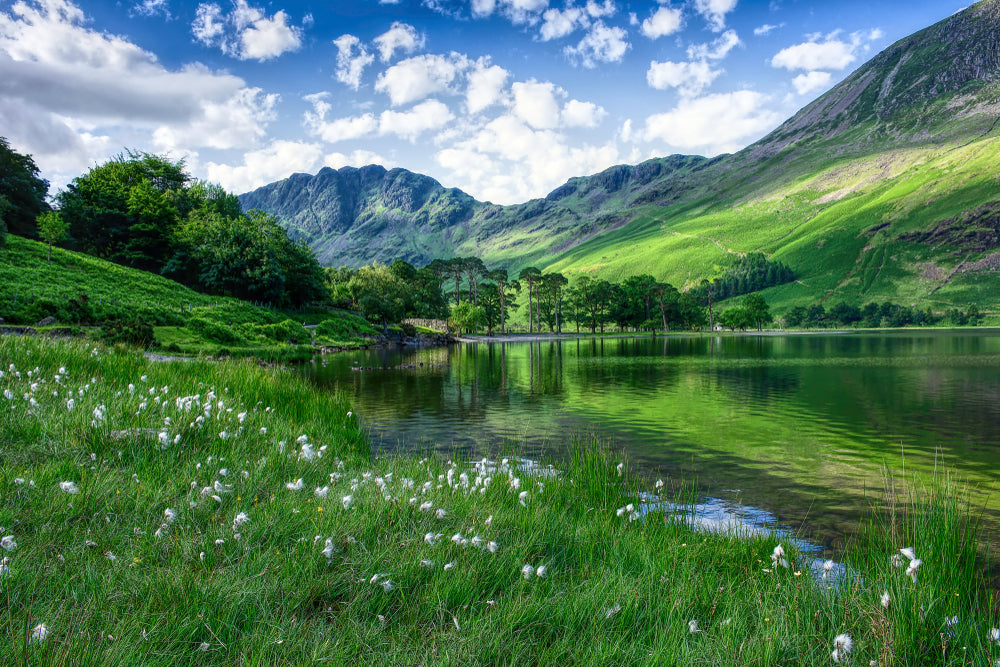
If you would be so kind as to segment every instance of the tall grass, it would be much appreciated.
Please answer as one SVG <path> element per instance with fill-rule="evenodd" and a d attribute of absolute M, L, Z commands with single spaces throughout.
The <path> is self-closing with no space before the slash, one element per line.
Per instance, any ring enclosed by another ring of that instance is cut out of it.
<path fill-rule="evenodd" d="M 976 524 L 951 495 L 917 496 L 888 523 L 873 521 L 867 545 L 824 579 L 786 542 L 788 568 L 772 561 L 777 538 L 693 532 L 683 512 L 645 505 L 657 490 L 606 447 L 579 441 L 550 466 L 516 459 L 476 461 L 407 454 L 375 457 L 342 398 L 318 391 L 290 372 L 237 362 L 151 364 L 136 354 L 68 342 L 3 337 L 0 344 L 0 535 L 16 540 L 0 579 L 0 664 L 298 664 L 312 662 L 375 664 L 801 664 L 830 665 L 834 636 L 847 632 L 854 638 L 850 664 L 991 664 L 990 611 L 976 564 Z M 889 560 L 900 547 L 913 547 L 923 562 L 915 583 Z M 879 602 L 883 590 L 891 595 L 888 609 Z M 960 619 L 946 631 L 944 616 Z M 78 494 L 59 487 L 72 481 Z"/>

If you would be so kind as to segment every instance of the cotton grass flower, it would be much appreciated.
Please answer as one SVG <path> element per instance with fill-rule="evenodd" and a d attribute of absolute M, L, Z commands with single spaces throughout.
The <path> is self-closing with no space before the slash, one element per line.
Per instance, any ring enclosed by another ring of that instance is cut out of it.
<path fill-rule="evenodd" d="M 786 554 L 781 544 L 778 544 L 774 549 L 771 556 L 772 562 L 776 569 L 779 565 L 785 568 L 789 568 L 790 565 L 786 557 Z"/>
<path fill-rule="evenodd" d="M 326 498 L 330 490 L 330 486 L 325 486 L 321 487 L 317 487 L 314 492 L 314 495 L 318 498 Z"/>
<path fill-rule="evenodd" d="M 823 573 L 822 578 L 826 579 L 834 568 L 835 566 L 834 560 L 826 559 L 823 564 Z"/>
<path fill-rule="evenodd" d="M 0 547 L 7 551 L 14 551 L 17 547 L 17 543 L 12 535 L 7 535 L 0 539 Z"/>
<path fill-rule="evenodd" d="M 320 553 L 324 556 L 330 561 L 337 550 L 335 546 L 332 538 L 327 538 L 323 549 Z"/>
<path fill-rule="evenodd" d="M 547 565 L 539 565 L 535 571 L 535 575 L 540 578 L 545 578 L 547 574 Z"/>
<path fill-rule="evenodd" d="M 890 595 L 888 591 L 884 591 L 880 597 L 880 603 L 883 608 L 888 609 L 891 603 L 891 599 Z"/>
<path fill-rule="evenodd" d="M 4 577 L 8 573 L 9 569 L 9 564 L 10 560 L 7 556 L 0 560 L 0 578 Z"/>
<path fill-rule="evenodd" d="M 698 621 L 695 619 L 690 619 L 688 623 L 689 634 L 695 634 L 701 632 L 698 626 Z"/>
<path fill-rule="evenodd" d="M 42 643 L 50 633 L 48 627 L 43 623 L 42 623 L 35 626 L 31 631 L 30 640 L 36 643 Z"/>
<path fill-rule="evenodd" d="M 525 580 L 530 580 L 535 574 L 535 568 L 529 564 L 525 564 L 521 569 L 521 574 Z"/>
<path fill-rule="evenodd" d="M 290 482 L 286 484 L 286 489 L 293 491 L 300 491 L 305 487 L 304 482 L 302 478 L 298 478 L 295 482 Z"/>
<path fill-rule="evenodd" d="M 436 546 L 438 542 L 442 536 L 442 534 L 435 534 L 431 532 L 427 532 L 424 537 L 424 542 L 430 546 Z"/>
<path fill-rule="evenodd" d="M 68 494 L 75 494 L 79 493 L 79 489 L 75 483 L 71 481 L 64 481 L 60 482 L 59 486 L 62 491 Z"/>
<path fill-rule="evenodd" d="M 899 552 L 909 560 L 911 561 L 916 559 L 914 548 L 909 547 L 899 549 Z"/>
<path fill-rule="evenodd" d="M 242 526 L 250 522 L 249 516 L 244 512 L 240 512 L 234 519 L 233 526 L 233 530 L 236 531 Z"/>
<path fill-rule="evenodd" d="M 917 583 L 917 577 L 918 571 L 923 562 L 919 559 L 914 559 L 910 561 L 910 562 L 905 572 L 905 574 L 911 577 L 913 583 Z"/>
<path fill-rule="evenodd" d="M 341 501 L 343 506 L 345 510 L 349 510 L 352 505 L 354 500 L 353 495 L 345 495 Z"/>
<path fill-rule="evenodd" d="M 832 659 L 836 663 L 846 662 L 853 649 L 853 641 L 849 634 L 844 633 L 836 636 L 833 642 L 834 649 L 831 655 Z"/>
<path fill-rule="evenodd" d="M 526 491 L 521 491 L 519 494 L 519 501 L 521 505 L 526 507 L 526 501 L 528 498 L 528 492 Z"/>
<path fill-rule="evenodd" d="M 438 508 L 435 512 L 435 517 L 440 520 L 440 519 L 444 519 L 447 515 L 447 511 L 442 508 Z"/>

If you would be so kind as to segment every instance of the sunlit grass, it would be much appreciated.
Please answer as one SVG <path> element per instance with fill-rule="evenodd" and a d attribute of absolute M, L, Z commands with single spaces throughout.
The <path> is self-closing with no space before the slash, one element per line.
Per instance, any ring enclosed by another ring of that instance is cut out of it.
<path fill-rule="evenodd" d="M 683 508 L 666 510 L 654 499 L 656 484 L 597 443 L 574 443 L 552 463 L 531 464 L 513 456 L 481 461 L 406 454 L 374 457 L 346 403 L 282 370 L 235 362 L 150 364 L 140 356 L 77 343 L 3 337 L 0 341 L 0 529 L 4 558 L 0 583 L 0 662 L 7 664 L 296 664 L 316 661 L 370 664 L 832 664 L 834 651 L 853 665 L 992 664 L 991 616 L 977 565 L 977 525 L 952 484 L 924 493 L 902 486 L 860 547 L 824 580 L 821 565 L 797 553 L 793 544 L 765 534 L 749 537 L 691 531 Z M 891 561 L 906 546 L 922 561 L 915 581 Z"/>

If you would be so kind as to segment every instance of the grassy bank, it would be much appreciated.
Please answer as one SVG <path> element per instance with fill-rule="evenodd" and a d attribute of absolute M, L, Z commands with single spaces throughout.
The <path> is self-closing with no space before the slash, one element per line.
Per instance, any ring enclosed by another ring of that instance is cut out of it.
<path fill-rule="evenodd" d="M 598 445 L 574 446 L 552 468 L 527 466 L 518 459 L 450 462 L 417 454 L 373 457 L 346 404 L 282 369 L 261 369 L 248 362 L 151 364 L 138 355 L 77 343 L 0 336 L 0 542 L 5 560 L 0 580 L 0 664 L 300 664 L 312 662 L 375 664 L 832 664 L 835 636 L 850 634 L 853 650 L 836 656 L 854 665 L 994 664 L 1000 651 L 991 640 L 993 613 L 977 568 L 975 524 L 952 486 L 911 495 L 905 488 L 890 490 L 886 511 L 869 524 L 869 537 L 824 579 L 786 540 L 776 557 L 777 538 L 761 535 L 744 539 L 690 530 L 683 513 L 644 503 L 655 486 Z M 922 563 L 915 569 L 901 547 L 910 547 Z"/>
<path fill-rule="evenodd" d="M 371 343 L 377 332 L 359 315 L 322 309 L 287 311 L 230 298 L 201 294 L 162 276 L 114 264 L 85 254 L 54 248 L 49 262 L 47 245 L 12 235 L 0 250 L 0 316 L 6 324 L 33 325 L 50 316 L 59 330 L 72 327 L 99 336 L 125 325 L 127 342 L 163 349 L 167 353 L 244 356 L 283 360 L 310 358 L 315 346 L 354 347 Z M 311 331 L 302 328 L 303 323 L 319 325 Z"/>

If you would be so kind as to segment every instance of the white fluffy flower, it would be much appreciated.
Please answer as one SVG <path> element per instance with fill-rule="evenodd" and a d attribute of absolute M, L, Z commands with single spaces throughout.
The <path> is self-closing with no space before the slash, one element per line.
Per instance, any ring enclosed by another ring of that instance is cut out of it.
<path fill-rule="evenodd" d="M 915 584 L 917 580 L 917 574 L 922 562 L 920 559 L 914 559 L 910 561 L 910 562 L 905 572 L 910 577 Z"/>
<path fill-rule="evenodd" d="M 688 621 L 689 634 L 693 634 L 701 632 L 698 626 L 698 621 L 695 619 L 693 619 Z"/>
<path fill-rule="evenodd" d="M 345 510 L 350 509 L 353 503 L 353 495 L 347 495 L 342 498 L 342 504 Z"/>
<path fill-rule="evenodd" d="M 304 482 L 302 478 L 298 478 L 295 482 L 290 482 L 286 484 L 286 489 L 293 491 L 298 491 L 304 489 Z"/>
<path fill-rule="evenodd" d="M 535 571 L 535 575 L 540 578 L 544 578 L 547 573 L 547 566 L 543 565 L 539 565 Z"/>
<path fill-rule="evenodd" d="M 250 521 L 249 516 L 244 512 L 240 512 L 234 519 L 233 527 L 234 531 L 238 530 L 242 526 Z"/>
<path fill-rule="evenodd" d="M 911 561 L 916 559 L 914 548 L 910 547 L 906 547 L 899 550 L 901 554 Z"/>
<path fill-rule="evenodd" d="M 525 580 L 530 580 L 535 573 L 535 568 L 529 564 L 525 564 L 521 569 L 521 573 Z"/>
<path fill-rule="evenodd" d="M 69 494 L 75 494 L 79 493 L 79 489 L 75 483 L 71 481 L 64 481 L 60 482 L 59 486 L 62 491 Z"/>
<path fill-rule="evenodd" d="M 319 498 L 326 498 L 330 490 L 330 486 L 325 486 L 321 487 L 317 487 L 314 492 L 314 495 Z"/>
<path fill-rule="evenodd" d="M 836 663 L 846 662 L 853 648 L 853 641 L 849 634 L 844 633 L 836 636 L 833 642 L 834 649 L 831 655 L 832 659 Z"/>
<path fill-rule="evenodd" d="M 0 547 L 7 551 L 12 551 L 17 548 L 17 543 L 12 535 L 7 535 L 0 539 Z"/>
<path fill-rule="evenodd" d="M 46 625 L 43 623 L 35 626 L 31 632 L 31 641 L 33 642 L 40 643 L 44 641 L 50 632 Z"/>
<path fill-rule="evenodd" d="M 882 607 L 888 609 L 891 603 L 891 599 L 890 595 L 888 591 L 884 591 L 880 597 L 880 603 Z"/>
<path fill-rule="evenodd" d="M 424 539 L 425 543 L 431 546 L 435 546 L 438 542 L 442 534 L 435 534 L 431 532 L 425 533 Z"/>

